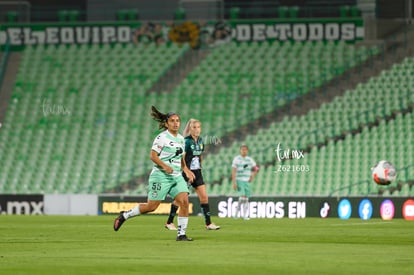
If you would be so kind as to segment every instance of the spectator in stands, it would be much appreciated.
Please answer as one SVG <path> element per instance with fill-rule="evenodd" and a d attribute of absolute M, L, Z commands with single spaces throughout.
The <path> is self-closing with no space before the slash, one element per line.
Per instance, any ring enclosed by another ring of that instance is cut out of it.
<path fill-rule="evenodd" d="M 201 133 L 201 121 L 194 119 L 190 119 L 186 125 L 183 134 L 185 138 L 185 147 L 184 158 L 187 166 L 195 174 L 195 180 L 191 184 L 197 193 L 205 220 L 205 225 L 207 230 L 218 230 L 220 227 L 211 222 L 211 216 L 206 187 L 202 173 L 202 154 L 204 150 L 204 144 L 200 135 Z M 165 227 L 169 230 L 177 230 L 173 222 L 178 207 L 174 200 L 171 206 L 170 213 Z M 184 177 L 188 182 L 188 178 L 183 174 Z"/>
<path fill-rule="evenodd" d="M 133 35 L 133 40 L 134 44 L 142 43 L 144 44 L 155 43 L 158 45 L 166 43 L 165 36 L 163 33 L 163 30 L 162 25 L 158 23 L 156 24 L 150 22 L 141 26 L 137 29 L 135 31 Z"/>
<path fill-rule="evenodd" d="M 238 191 L 240 195 L 238 201 L 238 205 L 233 217 L 242 217 L 246 220 L 250 219 L 249 218 L 249 197 L 251 196 L 250 185 L 257 173 L 259 168 L 254 159 L 248 156 L 248 146 L 243 144 L 240 148 L 240 155 L 236 156 L 233 160 L 232 165 L 232 185 L 233 189 Z"/>
<path fill-rule="evenodd" d="M 190 183 L 194 181 L 195 177 L 193 173 L 187 167 L 183 156 L 184 150 L 184 138 L 178 133 L 180 126 L 180 118 L 178 114 L 171 112 L 166 114 L 159 112 L 153 105 L 151 115 L 153 119 L 159 122 L 159 129 L 166 129 L 156 137 L 151 148 L 150 158 L 154 164 L 152 171 L 149 177 L 148 199 L 146 203 L 142 203 L 126 212 L 121 211 L 119 215 L 115 220 L 113 227 L 116 232 L 127 219 L 156 210 L 163 199 L 164 201 L 168 193 L 180 207 L 178 215 L 178 224 L 177 241 L 192 241 L 192 238 L 186 237 L 186 231 L 188 223 L 189 207 L 188 196 L 189 192 L 187 184 L 182 175 L 183 172 Z"/>

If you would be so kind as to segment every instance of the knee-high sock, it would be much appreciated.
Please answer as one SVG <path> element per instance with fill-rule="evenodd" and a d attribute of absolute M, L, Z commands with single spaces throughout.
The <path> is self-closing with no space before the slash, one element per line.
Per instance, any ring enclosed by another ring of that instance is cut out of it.
<path fill-rule="evenodd" d="M 132 217 L 137 216 L 141 214 L 139 209 L 139 205 L 138 205 L 133 208 L 127 211 L 123 214 L 124 218 L 127 219 Z"/>
<path fill-rule="evenodd" d="M 237 217 L 241 217 L 242 215 L 243 199 L 244 198 L 240 197 L 239 196 L 238 203 L 235 214 L 234 216 Z"/>
<path fill-rule="evenodd" d="M 249 216 L 249 200 L 246 196 L 246 198 L 244 198 L 244 208 L 243 210 L 244 214 L 244 218 L 248 218 Z"/>
<path fill-rule="evenodd" d="M 186 235 L 186 231 L 188 224 L 188 217 L 182 217 L 178 216 L 178 230 L 177 234 L 178 236 L 182 235 Z"/>
<path fill-rule="evenodd" d="M 174 219 L 174 218 L 176 215 L 177 209 L 178 211 L 178 206 L 177 206 L 172 203 L 171 206 L 169 216 L 167 222 L 167 224 L 173 223 Z"/>
<path fill-rule="evenodd" d="M 207 204 L 201 204 L 201 208 L 204 215 L 205 220 L 205 224 L 207 225 L 211 224 L 211 215 L 210 210 L 208 202 Z"/>

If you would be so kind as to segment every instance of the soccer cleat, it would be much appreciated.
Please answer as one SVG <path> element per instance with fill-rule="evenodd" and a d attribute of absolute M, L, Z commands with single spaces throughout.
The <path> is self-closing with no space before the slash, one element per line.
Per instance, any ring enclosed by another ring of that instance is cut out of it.
<path fill-rule="evenodd" d="M 175 223 L 167 223 L 166 225 L 165 223 L 165 227 L 168 231 L 169 230 L 177 231 L 177 229 L 174 224 Z"/>
<path fill-rule="evenodd" d="M 220 228 L 220 226 L 218 226 L 213 223 L 210 223 L 212 224 L 206 225 L 206 229 L 209 230 L 219 230 Z"/>
<path fill-rule="evenodd" d="M 121 211 L 118 217 L 115 219 L 113 227 L 115 231 L 118 231 L 119 229 L 125 221 L 126 220 L 123 215 L 124 211 Z"/>
<path fill-rule="evenodd" d="M 188 237 L 185 235 L 179 235 L 178 237 L 177 235 L 176 241 L 193 241 L 193 239 Z"/>

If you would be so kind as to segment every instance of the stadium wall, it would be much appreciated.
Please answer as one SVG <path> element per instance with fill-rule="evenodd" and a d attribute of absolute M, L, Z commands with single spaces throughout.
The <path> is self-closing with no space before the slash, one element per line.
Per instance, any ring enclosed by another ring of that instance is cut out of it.
<path fill-rule="evenodd" d="M 98 211 L 98 195 L 89 195 L 85 194 L 77 195 L 69 195 L 55 194 L 53 195 L 44 195 L 44 214 L 51 215 L 96 215 Z"/>

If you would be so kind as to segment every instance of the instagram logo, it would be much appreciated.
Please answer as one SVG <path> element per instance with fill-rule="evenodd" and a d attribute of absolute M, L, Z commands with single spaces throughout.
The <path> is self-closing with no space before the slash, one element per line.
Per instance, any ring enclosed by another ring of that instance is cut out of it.
<path fill-rule="evenodd" d="M 394 216 L 395 210 L 395 208 L 393 202 L 390 200 L 385 200 L 381 203 L 380 210 L 380 215 L 383 220 L 392 220 Z"/>

